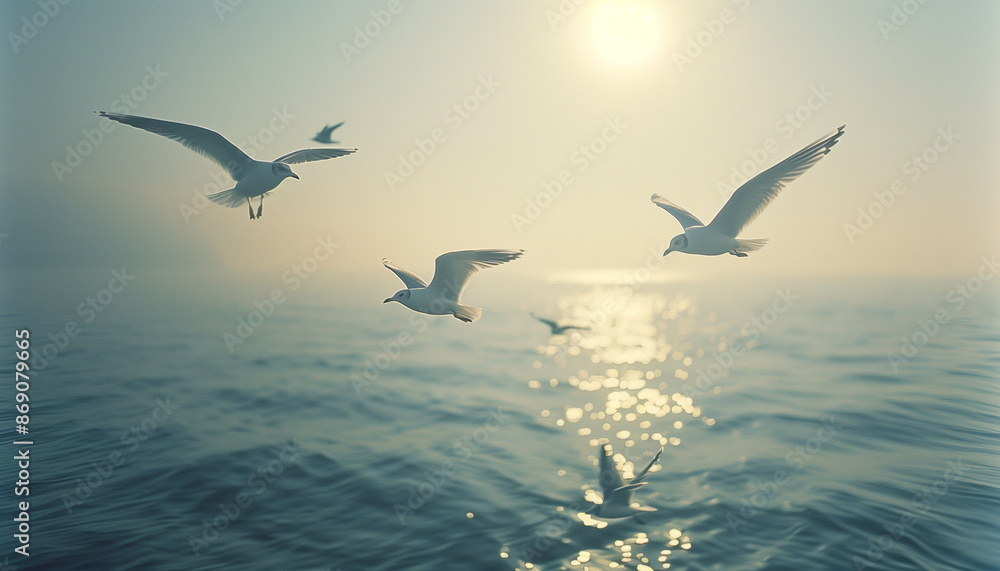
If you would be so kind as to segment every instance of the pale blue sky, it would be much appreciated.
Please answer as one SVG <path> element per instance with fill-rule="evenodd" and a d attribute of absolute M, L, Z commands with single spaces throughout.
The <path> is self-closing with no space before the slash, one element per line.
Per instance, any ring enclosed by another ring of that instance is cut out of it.
<path fill-rule="evenodd" d="M 998 248 L 1000 124 L 1000 5 L 994 2 L 670 2 L 586 1 L 558 23 L 550 15 L 572 1 L 244 2 L 220 14 L 224 2 L 72 2 L 45 19 L 36 0 L 0 4 L 6 43 L 2 51 L 3 173 L 0 260 L 6 267 L 167 267 L 282 272 L 308 255 L 317 239 L 329 237 L 341 247 L 318 271 L 365 281 L 380 275 L 382 256 L 429 277 L 435 255 L 468 248 L 525 248 L 529 254 L 508 269 L 526 278 L 600 271 L 612 276 L 644 264 L 651 249 L 662 252 L 680 227 L 648 199 L 657 192 L 708 220 L 726 200 L 719 186 L 754 150 L 766 148 L 765 168 L 846 122 L 847 132 L 831 154 L 789 187 L 743 235 L 772 241 L 746 260 L 670 255 L 661 275 L 804 273 L 967 273 Z M 308 140 L 325 124 L 346 121 L 333 138 L 360 149 L 354 156 L 295 166 L 301 180 L 287 180 L 267 200 L 262 221 L 212 204 L 185 219 L 180 208 L 211 182 L 215 164 L 164 138 L 118 124 L 73 171 L 57 173 L 52 166 L 102 124 L 94 114 L 133 90 L 142 97 L 131 113 L 210 127 L 237 143 L 264 130 L 263 159 L 316 144 Z M 848 237 L 844 229 L 898 178 L 907 188 L 863 233 Z M 391 191 L 385 175 L 438 129 L 444 138 L 414 172 Z M 573 181 L 525 227 L 511 219 L 565 170 Z M 903 5 L 920 7 L 894 30 L 879 25 Z M 592 144 L 604 151 L 591 162 L 577 151 L 604 133 L 615 140 Z M 344 50 L 365 27 L 378 33 L 348 58 Z M 936 161 L 918 175 L 906 161 L 923 153 Z M 705 46 L 685 63 L 680 57 L 699 39 Z M 23 18 L 45 23 L 28 39 Z M 451 109 L 464 101 L 475 109 L 464 118 Z"/>

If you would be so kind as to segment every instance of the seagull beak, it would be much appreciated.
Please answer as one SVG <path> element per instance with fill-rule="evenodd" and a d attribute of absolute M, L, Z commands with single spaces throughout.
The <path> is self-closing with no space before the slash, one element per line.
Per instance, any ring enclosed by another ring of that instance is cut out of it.
<path fill-rule="evenodd" d="M 384 300 L 383 303 L 387 303 L 393 301 L 393 299 L 392 298 L 388 298 Z"/>
<path fill-rule="evenodd" d="M 293 172 L 289 175 L 292 177 L 297 178 L 295 179 L 299 180 L 299 176 Z"/>
<path fill-rule="evenodd" d="M 671 252 L 676 250 L 674 250 L 669 248 L 663 253 L 663 256 L 665 256 Z"/>

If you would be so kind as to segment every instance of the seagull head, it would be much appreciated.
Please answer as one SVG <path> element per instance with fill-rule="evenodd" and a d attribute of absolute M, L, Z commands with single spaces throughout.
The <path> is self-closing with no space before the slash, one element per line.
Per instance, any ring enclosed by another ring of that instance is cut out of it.
<path fill-rule="evenodd" d="M 679 234 L 672 239 L 668 248 L 663 255 L 665 256 L 673 251 L 678 251 L 685 252 L 688 246 L 688 237 L 684 234 Z"/>
<path fill-rule="evenodd" d="M 272 163 L 272 173 L 279 181 L 289 177 L 300 179 L 291 169 L 287 164 L 278 162 Z"/>
<path fill-rule="evenodd" d="M 391 297 L 384 300 L 383 303 L 386 303 L 394 301 L 407 305 L 406 303 L 410 298 L 411 293 L 409 289 L 405 289 L 397 292 Z"/>

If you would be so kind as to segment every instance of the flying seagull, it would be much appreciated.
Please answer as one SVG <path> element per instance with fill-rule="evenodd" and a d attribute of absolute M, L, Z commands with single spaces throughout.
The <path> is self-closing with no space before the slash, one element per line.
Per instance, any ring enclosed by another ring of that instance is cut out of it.
<path fill-rule="evenodd" d="M 394 301 L 398 302 L 417 312 L 433 315 L 452 315 L 464 322 L 471 323 L 479 319 L 482 313 L 482 308 L 460 305 L 461 294 L 471 276 L 480 269 L 498 265 L 518 258 L 523 254 L 523 250 L 509 250 L 488 249 L 450 252 L 438 256 L 435 262 L 435 274 L 429 285 L 412 273 L 397 266 L 387 259 L 382 259 L 383 265 L 397 275 L 403 282 L 407 289 L 400 290 L 390 298 L 385 299 L 383 303 Z"/>
<path fill-rule="evenodd" d="M 551 330 L 551 335 L 560 335 L 565 334 L 566 331 L 571 330 L 589 330 L 591 327 L 584 325 L 575 325 L 563 322 L 558 322 L 537 316 L 533 312 L 529 314 L 536 320 L 549 326 Z"/>
<path fill-rule="evenodd" d="M 626 485 L 613 461 L 611 444 L 599 446 L 599 476 L 603 499 L 602 503 L 593 505 L 587 512 L 605 518 L 623 518 L 646 512 L 658 511 L 652 507 L 633 505 L 631 501 L 632 491 L 648 483 L 645 479 L 650 469 L 659 459 L 663 451 L 662 446 L 650 462 L 633 478 Z"/>
<path fill-rule="evenodd" d="M 331 141 L 331 132 L 338 128 L 344 124 L 344 121 L 337 124 L 332 126 L 326 126 L 314 136 L 311 140 L 325 144 L 334 144 L 339 142 L 337 141 Z"/>
<path fill-rule="evenodd" d="M 287 165 L 333 158 L 353 153 L 358 149 L 348 148 L 316 148 L 304 149 L 286 154 L 271 162 L 254 160 L 218 133 L 198 126 L 138 116 L 100 111 L 99 115 L 115 121 L 167 137 L 212 160 L 225 169 L 237 183 L 233 188 L 207 195 L 208 199 L 218 204 L 232 208 L 239 207 L 246 199 L 251 220 L 261 216 L 263 198 L 283 180 L 288 177 L 299 178 Z M 249 198 L 262 197 L 255 217 Z"/>
<path fill-rule="evenodd" d="M 768 239 L 738 239 L 737 235 L 760 214 L 787 184 L 794 180 L 828 154 L 844 132 L 845 125 L 761 173 L 739 187 L 711 222 L 707 226 L 688 211 L 657 194 L 651 197 L 651 201 L 675 217 L 684 229 L 684 233 L 673 237 L 664 256 L 674 251 L 703 255 L 720 255 L 726 253 L 745 258 L 748 253 L 762 248 Z"/>

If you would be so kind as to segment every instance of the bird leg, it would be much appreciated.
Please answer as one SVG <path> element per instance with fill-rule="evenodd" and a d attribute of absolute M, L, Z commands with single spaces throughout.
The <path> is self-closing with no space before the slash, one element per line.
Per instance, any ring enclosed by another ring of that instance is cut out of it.
<path fill-rule="evenodd" d="M 264 195 L 261 195 L 260 202 L 257 212 L 257 218 L 260 218 L 262 215 L 262 207 Z"/>
<path fill-rule="evenodd" d="M 253 220 L 256 218 L 254 214 L 250 200 L 249 196 L 247 199 L 250 219 Z"/>

